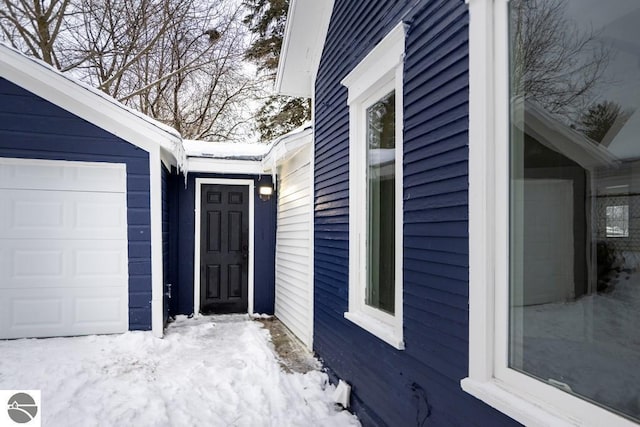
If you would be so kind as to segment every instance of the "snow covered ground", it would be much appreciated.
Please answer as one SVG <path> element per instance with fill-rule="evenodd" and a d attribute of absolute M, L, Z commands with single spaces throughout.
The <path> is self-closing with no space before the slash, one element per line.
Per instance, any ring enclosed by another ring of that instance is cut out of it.
<path fill-rule="evenodd" d="M 251 321 L 244 315 L 194 317 L 193 320 L 181 317 L 168 328 L 165 339 L 157 339 L 144 332 L 129 332 L 121 335 L 0 341 L 0 389 L 42 389 L 43 426 L 339 426 L 358 426 L 358 420 L 348 412 L 335 410 L 331 397 L 334 387 L 328 384 L 326 374 L 314 370 L 306 374 L 282 372 L 273 351 L 268 332 L 259 322 Z"/>

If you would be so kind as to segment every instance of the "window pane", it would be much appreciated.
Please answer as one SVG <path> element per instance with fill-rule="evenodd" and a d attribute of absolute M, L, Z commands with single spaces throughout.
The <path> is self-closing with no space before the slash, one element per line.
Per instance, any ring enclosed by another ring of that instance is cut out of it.
<path fill-rule="evenodd" d="M 392 314 L 395 306 L 395 96 L 392 92 L 367 109 L 367 216 L 367 273 L 366 304 Z"/>
<path fill-rule="evenodd" d="M 606 223 L 606 237 L 628 237 L 628 205 L 618 205 L 614 206 L 606 206 L 606 211 L 605 215 Z"/>
<path fill-rule="evenodd" d="M 510 5 L 510 310 L 509 359 L 510 367 L 633 419 L 640 420 L 640 224 L 640 23 L 640 3 L 636 0 L 511 0 Z"/>

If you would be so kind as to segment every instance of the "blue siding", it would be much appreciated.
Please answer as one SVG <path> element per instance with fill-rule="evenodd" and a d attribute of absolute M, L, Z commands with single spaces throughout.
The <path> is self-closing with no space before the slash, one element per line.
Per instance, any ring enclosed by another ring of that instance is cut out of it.
<path fill-rule="evenodd" d="M 174 288 L 171 303 L 171 314 L 191 314 L 194 308 L 193 301 L 195 226 L 195 178 L 220 178 L 253 179 L 257 188 L 258 183 L 272 182 L 269 175 L 254 176 L 240 175 L 224 175 L 189 173 L 185 187 L 184 176 L 174 176 L 180 182 L 175 187 L 174 201 L 178 209 L 175 221 L 170 227 L 177 226 L 177 257 L 176 268 L 177 284 Z M 276 203 L 277 197 L 273 196 L 269 201 L 261 201 L 256 193 L 254 197 L 255 218 L 254 231 L 255 235 L 254 246 L 254 312 L 259 313 L 273 314 L 275 293 L 275 243 Z"/>
<path fill-rule="evenodd" d="M 468 27 L 467 9 L 463 0 L 382 1 L 368 0 L 336 0 L 316 84 L 315 175 L 315 317 L 314 347 L 333 375 L 344 379 L 353 385 L 353 407 L 365 425 L 428 425 L 514 425 L 514 421 L 462 391 L 459 380 L 467 376 L 468 354 Z M 408 24 L 404 73 L 404 332 L 406 350 L 398 351 L 342 317 L 348 306 L 348 269 L 349 121 L 346 88 L 339 83 L 400 20 Z"/>
<path fill-rule="evenodd" d="M 127 164 L 127 191 L 129 251 L 129 327 L 133 330 L 151 330 L 151 277 L 150 206 L 149 196 L 150 186 L 148 153 L 125 141 L 0 77 L 0 157 L 119 163 Z"/>

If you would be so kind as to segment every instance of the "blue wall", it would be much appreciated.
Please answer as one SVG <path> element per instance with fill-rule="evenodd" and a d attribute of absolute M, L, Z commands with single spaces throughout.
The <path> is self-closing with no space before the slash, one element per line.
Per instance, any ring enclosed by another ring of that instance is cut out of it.
<path fill-rule="evenodd" d="M 333 374 L 353 384 L 353 408 L 365 425 L 462 425 L 514 425 L 514 421 L 462 391 L 459 380 L 467 376 L 468 356 L 468 26 L 467 9 L 463 0 L 432 0 L 412 1 L 336 0 L 316 84 L 315 175 L 315 267 L 314 348 Z M 348 270 L 349 120 L 346 88 L 339 83 L 400 20 L 408 24 L 404 73 L 404 335 L 406 350 L 399 351 L 345 319 L 343 315 L 348 309 Z"/>
<path fill-rule="evenodd" d="M 171 315 L 182 314 L 192 314 L 193 306 L 195 211 L 195 178 L 220 178 L 253 179 L 257 188 L 259 183 L 272 183 L 271 176 L 267 175 L 256 176 L 240 175 L 228 175 L 188 173 L 186 188 L 183 175 L 175 174 L 171 176 L 173 184 L 172 203 L 179 208 L 169 227 L 176 228 L 177 232 L 173 237 L 176 241 L 175 261 L 170 264 L 176 268 L 169 274 L 177 278 L 172 291 L 171 306 Z M 254 197 L 255 219 L 254 230 L 255 234 L 254 249 L 254 313 L 273 314 L 275 293 L 275 246 L 276 202 L 277 198 L 274 194 L 270 201 L 261 201 L 255 192 Z"/>
<path fill-rule="evenodd" d="M 125 163 L 127 168 L 127 193 L 129 250 L 129 327 L 133 330 L 151 330 L 151 273 L 150 210 L 149 190 L 150 186 L 148 153 L 6 80 L 0 77 L 0 157 L 119 163 Z"/>

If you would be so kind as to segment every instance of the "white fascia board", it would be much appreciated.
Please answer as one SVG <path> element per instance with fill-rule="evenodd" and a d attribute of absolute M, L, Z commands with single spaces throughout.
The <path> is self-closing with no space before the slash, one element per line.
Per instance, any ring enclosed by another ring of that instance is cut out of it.
<path fill-rule="evenodd" d="M 187 159 L 187 165 L 186 170 L 190 173 L 209 173 L 232 174 L 249 174 L 258 175 L 264 173 L 261 161 L 219 159 L 205 158 L 190 158 Z"/>
<path fill-rule="evenodd" d="M 176 159 L 174 155 L 170 150 L 163 148 L 161 148 L 160 153 L 160 157 L 161 161 L 170 172 L 172 167 L 178 167 Z"/>
<path fill-rule="evenodd" d="M 280 60 L 276 76 L 275 90 L 278 94 L 310 98 L 313 92 L 314 80 L 320 60 L 327 34 L 333 8 L 334 0 L 292 0 L 289 7 L 285 29 L 285 33 L 280 54 Z"/>
<path fill-rule="evenodd" d="M 0 44 L 0 76 L 34 94 L 46 100 L 148 152 L 160 146 L 164 148 L 174 156 L 178 156 L 181 149 L 181 138 L 178 132 L 140 113 L 134 112 L 111 97 L 98 91 L 61 73 L 42 62 L 28 57 L 5 45 Z"/>

